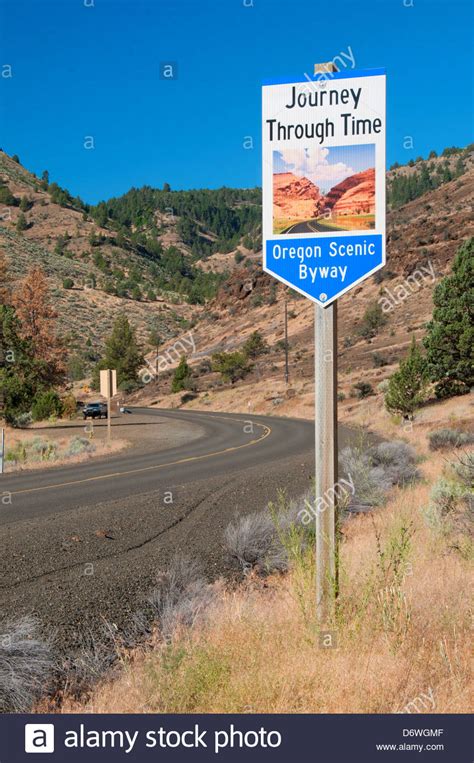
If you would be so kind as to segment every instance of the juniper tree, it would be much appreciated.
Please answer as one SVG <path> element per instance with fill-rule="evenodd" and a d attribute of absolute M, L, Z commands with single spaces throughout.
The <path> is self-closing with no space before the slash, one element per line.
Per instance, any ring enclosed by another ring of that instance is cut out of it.
<path fill-rule="evenodd" d="M 144 363 L 143 353 L 136 337 L 136 331 L 125 315 L 121 314 L 116 318 L 110 335 L 105 344 L 105 354 L 95 369 L 94 378 L 94 386 L 98 386 L 99 370 L 107 368 L 117 370 L 117 384 L 123 388 L 131 388 L 138 384 L 138 371 Z"/>
<path fill-rule="evenodd" d="M 185 356 L 183 355 L 180 360 L 179 364 L 175 370 L 172 382 L 172 391 L 173 393 L 188 389 L 190 388 L 191 369 L 188 364 Z"/>
<path fill-rule="evenodd" d="M 387 410 L 407 416 L 411 416 L 424 400 L 428 384 L 428 374 L 426 361 L 413 337 L 412 342 L 408 356 L 400 361 L 399 368 L 390 378 L 388 387 L 385 397 L 385 403 Z"/>
<path fill-rule="evenodd" d="M 424 342 L 427 352 L 427 361 L 430 378 L 435 384 L 435 392 L 438 397 L 446 397 L 467 392 L 474 383 L 474 238 L 470 238 L 459 248 L 452 266 L 452 273 L 444 278 L 435 288 L 433 297 L 434 309 Z"/>

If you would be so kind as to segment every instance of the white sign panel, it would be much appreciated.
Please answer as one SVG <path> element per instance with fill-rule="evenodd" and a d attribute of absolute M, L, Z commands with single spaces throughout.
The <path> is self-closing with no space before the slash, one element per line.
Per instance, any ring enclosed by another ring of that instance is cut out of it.
<path fill-rule="evenodd" d="M 264 270 L 324 307 L 385 265 L 385 70 L 374 70 L 321 73 L 312 80 L 277 80 L 264 83 L 262 93 L 263 127 L 263 246 Z"/>
<path fill-rule="evenodd" d="M 108 369 L 104 370 L 100 370 L 100 393 L 104 398 L 113 397 L 117 392 L 117 373 L 115 369 Z"/>

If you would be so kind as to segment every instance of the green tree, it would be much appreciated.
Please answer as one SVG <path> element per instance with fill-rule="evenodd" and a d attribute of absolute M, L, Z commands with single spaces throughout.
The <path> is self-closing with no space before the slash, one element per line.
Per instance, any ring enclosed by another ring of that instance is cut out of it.
<path fill-rule="evenodd" d="M 190 389 L 191 370 L 184 355 L 183 355 L 180 360 L 179 364 L 175 370 L 172 382 L 172 392 L 174 393 L 183 390 Z"/>
<path fill-rule="evenodd" d="M 86 371 L 84 359 L 81 355 L 77 354 L 72 356 L 68 359 L 67 368 L 67 375 L 70 381 L 79 381 L 85 378 L 86 374 Z"/>
<path fill-rule="evenodd" d="M 49 185 L 48 190 L 52 202 L 60 205 L 61 206 L 66 207 L 71 204 L 72 199 L 69 193 L 66 189 L 61 188 L 57 183 L 53 183 Z"/>
<path fill-rule="evenodd" d="M 32 203 L 30 199 L 26 196 L 24 194 L 21 198 L 19 207 L 22 212 L 26 212 L 32 207 Z"/>
<path fill-rule="evenodd" d="M 107 205 L 102 200 L 93 210 L 93 216 L 96 222 L 99 226 L 104 227 L 107 225 L 108 219 Z"/>
<path fill-rule="evenodd" d="M 28 228 L 28 225 L 27 220 L 23 212 L 21 212 L 17 220 L 16 227 L 17 232 L 22 232 Z"/>
<path fill-rule="evenodd" d="M 8 423 L 14 423 L 15 417 L 19 414 L 29 412 L 36 390 L 35 375 L 28 341 L 21 338 L 20 333 L 20 323 L 13 307 L 0 304 L 0 389 L 2 393 L 0 397 L 0 411 L 3 406 L 3 414 Z"/>
<path fill-rule="evenodd" d="M 10 192 L 9 188 L 5 185 L 0 185 L 0 203 L 9 206 L 16 206 L 18 202 L 15 196 Z"/>
<path fill-rule="evenodd" d="M 242 352 L 249 358 L 253 359 L 264 353 L 268 350 L 268 346 L 265 340 L 262 335 L 259 331 L 254 331 L 249 337 L 244 344 L 242 348 Z"/>
<path fill-rule="evenodd" d="M 428 384 L 428 372 L 426 360 L 422 354 L 413 336 L 412 342 L 408 356 L 400 361 L 399 368 L 390 378 L 387 391 L 385 395 L 385 403 L 387 410 L 393 413 L 399 413 L 405 416 L 411 416 L 424 400 L 426 395 Z"/>
<path fill-rule="evenodd" d="M 150 346 L 157 349 L 162 343 L 162 338 L 158 328 L 155 326 L 150 329 L 149 334 L 148 341 Z"/>
<path fill-rule="evenodd" d="M 131 299 L 138 301 L 140 301 L 142 297 L 142 294 L 140 288 L 138 284 L 134 283 L 131 288 L 131 292 L 130 293 Z"/>
<path fill-rule="evenodd" d="M 238 351 L 230 353 L 222 352 L 212 355 L 212 370 L 220 373 L 222 377 L 225 381 L 230 381 L 232 385 L 237 380 L 244 378 L 250 369 L 247 356 L 243 352 Z"/>
<path fill-rule="evenodd" d="M 128 390 L 139 383 L 138 371 L 144 363 L 143 353 L 137 341 L 135 329 L 130 324 L 126 316 L 122 313 L 116 319 L 113 325 L 112 332 L 105 344 L 105 353 L 95 370 L 93 380 L 95 388 L 99 387 L 99 371 L 106 368 L 117 369 L 117 385 L 123 389 L 125 384 Z"/>
<path fill-rule="evenodd" d="M 444 278 L 435 288 L 433 298 L 434 307 L 432 319 L 428 326 L 424 342 L 427 352 L 427 361 L 430 378 L 435 384 L 436 395 L 441 398 L 467 392 L 474 385 L 474 238 L 470 238 L 459 248 L 452 266 L 452 273 Z"/>
<path fill-rule="evenodd" d="M 11 158 L 15 163 L 20 164 L 20 159 L 18 155 L 17 154 L 13 154 Z"/>
<path fill-rule="evenodd" d="M 49 390 L 44 392 L 40 392 L 35 398 L 32 405 L 32 416 L 34 421 L 39 421 L 47 419 L 51 416 L 60 416 L 63 410 L 63 406 L 58 393 L 54 390 Z"/>
<path fill-rule="evenodd" d="M 353 385 L 353 390 L 356 395 L 358 399 L 363 399 L 369 396 L 374 394 L 372 385 L 365 381 L 360 381 Z"/>
<path fill-rule="evenodd" d="M 368 306 L 364 314 L 359 330 L 360 335 L 366 338 L 374 337 L 382 326 L 386 324 L 387 318 L 383 312 L 381 305 L 377 301 Z"/>

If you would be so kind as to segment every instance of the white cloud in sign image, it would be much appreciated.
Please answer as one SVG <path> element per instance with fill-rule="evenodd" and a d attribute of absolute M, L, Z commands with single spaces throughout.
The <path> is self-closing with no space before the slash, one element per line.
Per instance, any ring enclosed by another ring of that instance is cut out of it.
<path fill-rule="evenodd" d="M 318 187 L 322 193 L 328 193 L 330 189 L 347 178 L 375 166 L 375 153 L 373 144 L 325 148 L 317 146 L 300 149 L 283 149 L 274 152 L 274 173 L 290 172 L 298 177 L 305 177 Z"/>
<path fill-rule="evenodd" d="M 290 172 L 299 177 L 305 177 L 325 193 L 333 186 L 355 172 L 350 166 L 341 161 L 330 163 L 329 158 L 330 149 L 315 146 L 310 148 L 300 149 L 284 149 L 274 153 L 274 172 Z"/>

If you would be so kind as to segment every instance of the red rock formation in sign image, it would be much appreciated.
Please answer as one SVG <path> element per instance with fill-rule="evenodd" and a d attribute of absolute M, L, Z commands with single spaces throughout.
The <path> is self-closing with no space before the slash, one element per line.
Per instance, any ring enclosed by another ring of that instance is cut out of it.
<path fill-rule="evenodd" d="M 281 218 L 302 220 L 314 218 L 318 216 L 323 198 L 318 187 L 305 177 L 298 177 L 290 172 L 285 173 L 275 173 L 273 176 L 273 212 L 274 218 Z"/>
<path fill-rule="evenodd" d="M 333 187 L 325 197 L 325 207 L 338 215 L 375 214 L 375 169 L 371 168 L 346 178 L 340 183 Z"/>

